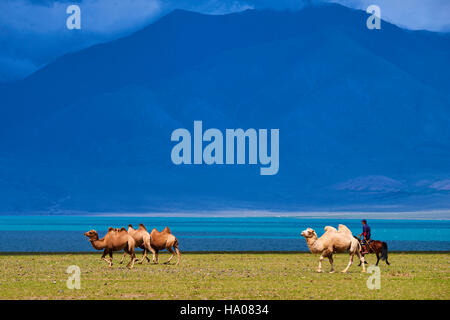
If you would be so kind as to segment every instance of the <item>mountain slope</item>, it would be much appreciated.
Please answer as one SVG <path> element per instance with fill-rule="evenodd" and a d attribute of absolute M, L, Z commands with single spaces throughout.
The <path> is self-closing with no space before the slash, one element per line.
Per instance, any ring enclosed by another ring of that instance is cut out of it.
<path fill-rule="evenodd" d="M 256 209 L 285 210 L 389 207 L 399 209 L 443 208 L 449 204 L 448 188 L 435 188 L 450 177 L 450 91 L 449 35 L 406 31 L 384 22 L 381 30 L 366 30 L 364 13 L 335 5 L 309 7 L 297 12 L 251 11 L 221 16 L 211 16 L 178 10 L 129 37 L 96 46 L 62 57 L 23 81 L 0 88 L 1 96 L 0 211 L 24 211 L 57 212 L 63 210 L 96 211 L 144 211 L 251 208 Z M 274 176 L 259 176 L 259 166 L 174 166 L 170 159 L 170 133 L 181 126 L 192 131 L 193 120 L 202 120 L 205 128 L 280 128 L 280 172 Z"/>

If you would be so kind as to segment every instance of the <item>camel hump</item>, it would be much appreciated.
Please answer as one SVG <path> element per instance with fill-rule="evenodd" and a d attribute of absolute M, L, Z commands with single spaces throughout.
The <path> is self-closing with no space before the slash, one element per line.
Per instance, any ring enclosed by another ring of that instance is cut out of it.
<path fill-rule="evenodd" d="M 331 226 L 327 226 L 324 228 L 325 232 L 337 232 L 337 229 Z"/>
<path fill-rule="evenodd" d="M 339 232 L 348 234 L 352 236 L 353 236 L 351 230 L 347 227 L 345 225 L 339 224 Z"/>
<path fill-rule="evenodd" d="M 108 232 L 114 231 L 114 228 L 113 227 L 109 227 L 108 230 Z"/>
<path fill-rule="evenodd" d="M 130 225 L 129 223 L 128 228 L 133 228 L 131 223 Z"/>
<path fill-rule="evenodd" d="M 127 230 L 123 227 L 118 231 L 123 232 L 127 232 Z"/>
<path fill-rule="evenodd" d="M 141 222 L 139 225 L 139 229 L 147 230 L 143 224 Z"/>
<path fill-rule="evenodd" d="M 171 234 L 171 232 L 169 228 L 170 227 L 165 227 L 163 231 L 162 232 Z"/>

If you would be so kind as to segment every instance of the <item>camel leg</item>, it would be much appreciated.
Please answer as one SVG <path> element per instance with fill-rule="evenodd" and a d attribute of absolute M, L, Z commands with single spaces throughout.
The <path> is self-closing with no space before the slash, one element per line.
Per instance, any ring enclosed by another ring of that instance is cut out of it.
<path fill-rule="evenodd" d="M 125 250 L 124 253 L 119 263 L 120 264 L 122 264 L 126 255 L 127 255 L 127 253 Z"/>
<path fill-rule="evenodd" d="M 167 250 L 172 254 L 169 258 L 167 262 L 163 263 L 165 264 L 169 264 L 172 259 L 175 255 L 175 254 L 174 250 L 170 247 L 167 247 Z"/>
<path fill-rule="evenodd" d="M 137 260 L 137 259 L 134 252 L 132 253 L 130 253 L 131 258 L 129 264 L 126 266 L 130 268 L 128 269 L 132 269 L 134 266 L 135 260 Z"/>
<path fill-rule="evenodd" d="M 156 264 L 158 262 L 154 262 L 157 261 L 156 252 L 156 250 L 154 248 L 150 247 L 149 248 L 152 253 L 152 262 Z M 147 258 L 148 262 L 149 261 L 151 260 Z"/>
<path fill-rule="evenodd" d="M 112 264 L 113 258 L 113 252 L 111 249 L 109 252 L 110 260 L 109 268 L 110 267 L 111 269 L 113 262 Z"/>
<path fill-rule="evenodd" d="M 144 251 L 142 259 L 140 263 L 142 263 L 146 258 L 147 262 L 150 262 L 150 258 L 149 260 L 148 255 L 149 251 L 153 253 L 153 248 L 152 250 L 151 244 L 150 237 L 144 237 L 143 245 L 144 249 Z"/>
<path fill-rule="evenodd" d="M 342 272 L 342 273 L 346 273 L 352 264 L 353 262 L 353 257 L 354 253 L 350 253 L 350 258 L 349 262 L 347 266 Z M 364 267 L 363 268 L 364 270 Z"/>
<path fill-rule="evenodd" d="M 148 260 L 149 260 L 147 256 L 147 251 L 148 253 L 147 249 L 144 248 L 143 255 L 142 259 L 137 263 L 142 264 L 146 257 L 147 259 Z"/>
<path fill-rule="evenodd" d="M 110 260 L 104 257 L 109 253 L 108 249 L 105 249 L 101 257 L 102 260 L 106 261 L 109 265 L 110 268 L 112 265 L 112 256 Z M 110 255 L 111 257 L 111 254 Z"/>
<path fill-rule="evenodd" d="M 322 272 L 322 262 L 324 258 L 322 254 L 319 259 L 319 265 L 317 271 L 317 272 L 321 273 L 319 272 Z"/>
<path fill-rule="evenodd" d="M 331 267 L 330 273 L 334 273 L 333 258 L 331 253 L 328 257 Z"/>
<path fill-rule="evenodd" d="M 180 261 L 181 257 L 181 252 L 178 247 L 178 245 L 176 246 L 174 246 L 175 251 L 177 255 L 177 260 L 176 265 L 178 265 Z"/>
<path fill-rule="evenodd" d="M 360 259 L 360 264 L 358 265 L 362 265 L 362 272 L 366 272 L 365 267 L 366 261 L 365 263 L 364 255 L 360 253 L 362 252 L 358 251 L 356 253 L 359 259 Z"/>
<path fill-rule="evenodd" d="M 132 269 L 134 265 L 135 261 L 136 260 L 137 260 L 134 250 L 134 246 L 133 245 L 128 248 L 124 248 L 125 253 L 131 254 L 130 255 L 130 261 L 127 265 L 128 268 Z"/>
<path fill-rule="evenodd" d="M 158 264 L 158 258 L 159 250 L 155 250 L 155 252 L 153 258 L 153 262 L 156 264 Z"/>

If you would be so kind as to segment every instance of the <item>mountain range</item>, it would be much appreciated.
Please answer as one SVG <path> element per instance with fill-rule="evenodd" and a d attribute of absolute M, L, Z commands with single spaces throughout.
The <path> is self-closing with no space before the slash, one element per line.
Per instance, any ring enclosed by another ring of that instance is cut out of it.
<path fill-rule="evenodd" d="M 224 15 L 207 15 L 178 9 L 141 30 L 126 37 L 64 55 L 23 80 L 0 85 L 0 213 L 10 213 L 213 211 L 218 210 L 413 210 L 446 209 L 450 201 L 450 34 L 407 30 L 383 21 L 381 30 L 369 30 L 366 26 L 367 13 L 334 4 L 310 5 L 299 11 L 252 10 Z M 258 165 L 174 165 L 169 157 L 174 143 L 170 141 L 171 132 L 178 128 L 192 129 L 194 120 L 201 120 L 206 128 L 280 129 L 280 162 L 278 175 L 260 177 Z"/>

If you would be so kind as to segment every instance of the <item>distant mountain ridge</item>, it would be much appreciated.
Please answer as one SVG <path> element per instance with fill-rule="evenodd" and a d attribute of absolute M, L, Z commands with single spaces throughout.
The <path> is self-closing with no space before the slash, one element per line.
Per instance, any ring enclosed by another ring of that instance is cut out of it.
<path fill-rule="evenodd" d="M 63 56 L 22 81 L 0 85 L 0 212 L 131 211 L 221 209 L 300 210 L 313 209 L 393 207 L 399 210 L 441 208 L 448 206 L 450 197 L 444 182 L 450 178 L 450 43 L 450 35 L 427 32 L 407 31 L 383 21 L 381 30 L 368 30 L 365 25 L 367 14 L 334 4 L 308 7 L 297 12 L 262 11 L 250 10 L 238 13 L 214 16 L 177 10 L 130 36 Z M 170 162 L 170 132 L 179 127 L 192 129 L 193 120 L 201 120 L 207 128 L 280 128 L 280 172 L 274 177 L 260 177 L 257 166 L 176 166 Z"/>

